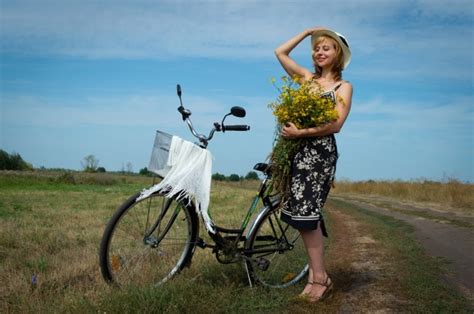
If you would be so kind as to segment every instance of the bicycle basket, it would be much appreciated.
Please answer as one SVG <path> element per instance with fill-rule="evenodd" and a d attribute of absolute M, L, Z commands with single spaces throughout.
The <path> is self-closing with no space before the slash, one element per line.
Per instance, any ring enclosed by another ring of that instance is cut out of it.
<path fill-rule="evenodd" d="M 151 156 L 148 168 L 148 170 L 158 175 L 163 178 L 168 172 L 170 168 L 167 164 L 172 138 L 172 135 L 160 131 L 156 131 L 156 134 Z"/>

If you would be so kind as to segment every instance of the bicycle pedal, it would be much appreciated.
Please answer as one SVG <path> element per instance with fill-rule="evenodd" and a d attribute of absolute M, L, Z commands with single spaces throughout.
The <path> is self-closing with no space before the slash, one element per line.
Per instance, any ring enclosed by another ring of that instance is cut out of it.
<path fill-rule="evenodd" d="M 199 237 L 196 242 L 196 245 L 202 249 L 206 248 L 207 247 L 208 247 L 207 243 L 201 238 Z"/>
<path fill-rule="evenodd" d="M 268 269 L 270 265 L 270 261 L 264 258 L 259 258 L 257 259 L 256 260 L 256 264 L 259 269 L 263 271 L 269 270 Z"/>

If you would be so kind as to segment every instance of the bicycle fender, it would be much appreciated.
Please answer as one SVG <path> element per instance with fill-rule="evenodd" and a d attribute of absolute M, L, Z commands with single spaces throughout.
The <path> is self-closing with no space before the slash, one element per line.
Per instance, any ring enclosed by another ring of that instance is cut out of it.
<path fill-rule="evenodd" d="M 259 221 L 265 218 L 267 214 L 272 208 L 268 206 L 265 206 L 264 208 L 259 211 L 259 213 L 254 221 L 251 226 L 247 234 L 247 237 L 253 232 Z"/>

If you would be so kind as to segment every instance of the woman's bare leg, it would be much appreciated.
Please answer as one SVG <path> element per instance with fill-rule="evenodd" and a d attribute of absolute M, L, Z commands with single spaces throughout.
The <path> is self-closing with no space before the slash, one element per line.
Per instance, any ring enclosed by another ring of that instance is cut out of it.
<path fill-rule="evenodd" d="M 301 294 L 301 295 L 305 295 L 310 294 L 312 289 L 312 285 L 311 283 L 313 280 L 313 272 L 311 268 L 312 267 L 309 267 L 308 282 L 305 287 Z"/>
<path fill-rule="evenodd" d="M 320 223 L 319 223 L 317 230 L 301 231 L 302 238 L 309 258 L 309 268 L 310 266 L 308 281 L 311 282 L 319 282 L 324 283 L 328 276 L 325 269 L 324 260 L 324 243 Z M 305 289 L 303 290 L 302 294 L 306 294 L 316 298 L 322 295 L 327 287 L 316 284 L 312 285 L 306 285 Z"/>

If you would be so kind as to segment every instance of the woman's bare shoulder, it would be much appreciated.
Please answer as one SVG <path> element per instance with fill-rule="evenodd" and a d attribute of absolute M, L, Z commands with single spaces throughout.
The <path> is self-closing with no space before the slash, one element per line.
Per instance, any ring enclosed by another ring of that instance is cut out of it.
<path fill-rule="evenodd" d="M 342 80 L 341 83 L 341 88 L 344 87 L 352 89 L 353 87 L 352 83 L 348 81 L 344 80 Z"/>
<path fill-rule="evenodd" d="M 342 92 L 352 92 L 353 88 L 352 84 L 348 81 L 343 80 L 339 83 L 338 83 L 336 88 L 335 89 L 336 93 L 338 94 Z"/>

